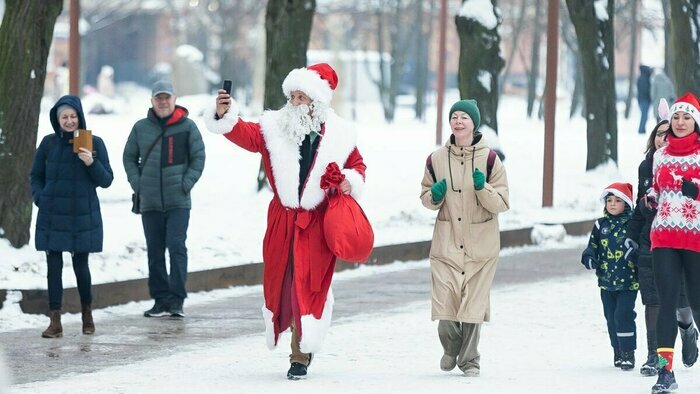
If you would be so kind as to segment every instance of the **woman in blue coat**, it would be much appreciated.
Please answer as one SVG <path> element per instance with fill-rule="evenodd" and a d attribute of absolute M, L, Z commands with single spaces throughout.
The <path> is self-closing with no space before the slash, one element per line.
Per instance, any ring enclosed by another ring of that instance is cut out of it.
<path fill-rule="evenodd" d="M 50 111 L 50 120 L 55 132 L 43 138 L 37 150 L 31 170 L 31 182 L 32 198 L 38 209 L 35 237 L 36 250 L 46 251 L 48 268 L 48 292 L 51 324 L 41 335 L 45 338 L 62 338 L 61 311 L 63 291 L 62 281 L 63 253 L 70 251 L 82 306 L 83 334 L 93 334 L 95 329 L 91 311 L 92 295 L 88 257 L 89 253 L 102 251 L 103 241 L 103 228 L 99 202 L 96 191 L 97 186 L 108 188 L 112 182 L 113 176 L 104 142 L 99 137 L 93 136 L 93 153 L 83 147 L 78 154 L 73 152 L 72 140 L 74 130 L 85 129 L 86 125 L 81 103 L 79 97 L 67 95 L 60 98 Z"/>

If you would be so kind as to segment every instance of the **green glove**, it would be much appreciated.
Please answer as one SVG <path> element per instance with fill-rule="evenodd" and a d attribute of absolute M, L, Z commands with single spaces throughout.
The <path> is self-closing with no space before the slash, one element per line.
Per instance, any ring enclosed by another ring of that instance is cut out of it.
<path fill-rule="evenodd" d="M 476 167 L 472 175 L 473 179 L 474 186 L 477 191 L 483 189 L 485 184 L 485 175 L 477 168 Z"/>
<path fill-rule="evenodd" d="M 432 198 L 433 203 L 436 204 L 443 200 L 444 197 L 446 192 L 446 179 L 442 179 L 442 180 L 438 182 L 433 184 L 431 188 Z"/>

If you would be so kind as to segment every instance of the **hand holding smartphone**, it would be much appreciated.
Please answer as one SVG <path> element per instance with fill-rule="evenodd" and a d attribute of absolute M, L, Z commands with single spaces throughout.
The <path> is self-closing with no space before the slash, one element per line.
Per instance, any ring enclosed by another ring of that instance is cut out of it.
<path fill-rule="evenodd" d="M 223 88 L 226 92 L 226 93 L 230 95 L 231 94 L 232 82 L 231 80 L 224 80 L 223 84 Z"/>

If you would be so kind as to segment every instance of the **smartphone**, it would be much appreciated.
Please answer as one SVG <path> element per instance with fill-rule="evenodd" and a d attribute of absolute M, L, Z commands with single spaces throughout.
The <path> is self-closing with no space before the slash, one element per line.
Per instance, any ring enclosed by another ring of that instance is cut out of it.
<path fill-rule="evenodd" d="M 224 80 L 223 84 L 223 88 L 226 92 L 226 93 L 230 95 L 231 93 L 232 81 L 230 80 Z"/>

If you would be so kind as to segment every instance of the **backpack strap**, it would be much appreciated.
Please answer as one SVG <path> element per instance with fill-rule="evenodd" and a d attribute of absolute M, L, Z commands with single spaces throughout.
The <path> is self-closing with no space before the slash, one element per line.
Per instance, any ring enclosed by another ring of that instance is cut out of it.
<path fill-rule="evenodd" d="M 426 167 L 428 170 L 433 180 L 433 183 L 436 183 L 437 181 L 433 166 L 432 161 L 432 154 L 430 154 L 427 158 L 426 163 Z"/>
<path fill-rule="evenodd" d="M 486 180 L 487 182 L 490 180 L 490 176 L 497 156 L 496 150 L 490 149 L 489 150 L 487 161 L 486 176 Z"/>

